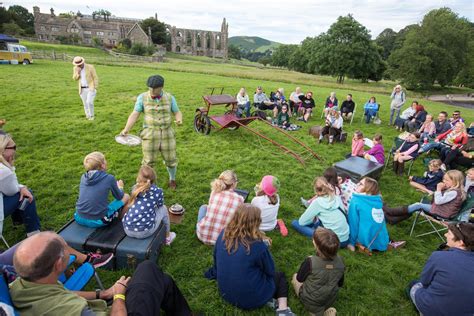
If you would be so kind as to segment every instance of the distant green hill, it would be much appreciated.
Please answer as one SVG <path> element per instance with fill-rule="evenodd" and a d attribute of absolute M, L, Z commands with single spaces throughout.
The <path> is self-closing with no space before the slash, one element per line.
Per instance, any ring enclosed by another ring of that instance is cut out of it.
<path fill-rule="evenodd" d="M 237 46 L 244 50 L 260 52 L 264 52 L 269 49 L 273 51 L 278 47 L 281 43 L 271 41 L 260 37 L 242 36 L 235 36 L 229 38 L 229 44 Z"/>

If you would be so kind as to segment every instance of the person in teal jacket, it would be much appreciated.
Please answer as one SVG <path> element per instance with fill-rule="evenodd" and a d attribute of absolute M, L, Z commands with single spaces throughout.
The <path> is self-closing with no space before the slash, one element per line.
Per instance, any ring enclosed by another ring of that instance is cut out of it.
<path fill-rule="evenodd" d="M 367 124 L 370 123 L 370 120 L 377 115 L 378 109 L 379 109 L 379 105 L 377 104 L 376 99 L 373 95 L 369 100 L 364 106 L 364 114 L 366 121 Z"/>
<path fill-rule="evenodd" d="M 379 186 L 376 180 L 368 177 L 363 177 L 357 185 L 356 191 L 353 195 L 349 207 L 349 213 L 348 217 L 349 221 L 350 233 L 349 244 L 347 248 L 354 252 L 357 243 L 370 250 L 386 251 L 389 243 L 389 237 L 382 208 L 383 204 L 381 196 L 379 192 Z"/>
<path fill-rule="evenodd" d="M 292 222 L 292 226 L 300 233 L 308 237 L 312 237 L 315 229 L 320 226 L 322 226 L 333 231 L 339 238 L 341 248 L 345 248 L 349 242 L 349 227 L 347 222 L 346 215 L 343 210 L 341 198 L 335 194 L 333 186 L 323 177 L 318 177 L 314 182 L 314 189 L 316 196 L 306 210 L 299 219 Z"/>

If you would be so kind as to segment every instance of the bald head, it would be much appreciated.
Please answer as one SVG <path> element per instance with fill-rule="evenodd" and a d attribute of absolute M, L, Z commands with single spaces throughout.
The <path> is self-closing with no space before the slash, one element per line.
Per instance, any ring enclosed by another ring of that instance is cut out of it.
<path fill-rule="evenodd" d="M 21 243 L 15 253 L 13 263 L 18 274 L 24 279 L 28 281 L 34 282 L 51 274 L 53 271 L 54 266 L 58 259 L 63 257 L 66 244 L 64 240 L 60 236 L 53 232 L 41 232 L 28 238 Z"/>

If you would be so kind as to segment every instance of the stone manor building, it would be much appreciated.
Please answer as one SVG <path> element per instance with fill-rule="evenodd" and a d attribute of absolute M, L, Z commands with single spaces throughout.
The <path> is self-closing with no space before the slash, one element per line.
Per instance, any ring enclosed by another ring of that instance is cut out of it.
<path fill-rule="evenodd" d="M 60 37 L 76 36 L 83 45 L 93 45 L 93 38 L 97 38 L 104 46 L 112 47 L 117 45 L 120 41 L 127 38 L 131 40 L 132 44 L 139 43 L 145 45 L 152 45 L 151 34 L 150 30 L 143 30 L 140 25 L 141 20 L 135 19 L 109 17 L 106 21 L 102 17 L 82 16 L 56 16 L 52 8 L 49 13 L 41 13 L 39 7 L 33 7 L 35 31 L 38 40 L 48 42 L 56 41 Z M 178 53 L 192 55 L 214 57 L 227 58 L 228 32 L 228 25 L 224 17 L 220 32 L 179 28 L 170 25 L 166 25 L 169 34 L 171 39 L 171 51 Z"/>

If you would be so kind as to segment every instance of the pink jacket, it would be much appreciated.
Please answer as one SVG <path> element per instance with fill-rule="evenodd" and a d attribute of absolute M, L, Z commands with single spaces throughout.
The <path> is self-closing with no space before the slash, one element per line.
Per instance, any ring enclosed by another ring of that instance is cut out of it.
<path fill-rule="evenodd" d="M 363 156 L 364 154 L 364 140 L 362 139 L 356 139 L 358 140 L 352 139 L 352 150 L 351 155 L 354 156 Z"/>

